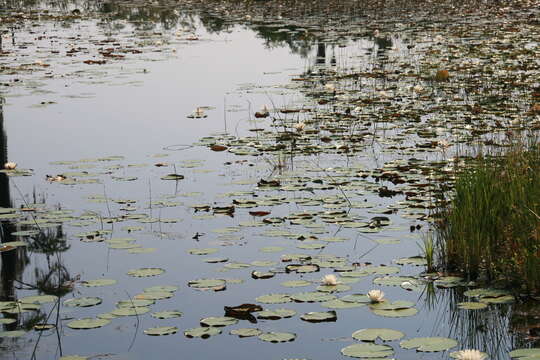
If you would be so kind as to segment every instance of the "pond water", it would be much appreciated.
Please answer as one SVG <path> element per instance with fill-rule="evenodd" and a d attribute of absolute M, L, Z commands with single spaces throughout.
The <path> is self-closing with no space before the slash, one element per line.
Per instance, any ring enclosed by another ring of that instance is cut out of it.
<path fill-rule="evenodd" d="M 18 162 L 17 170 L 2 175 L 2 242 L 14 247 L 2 252 L 0 358 L 56 359 L 73 355 L 95 359 L 132 359 L 188 357 L 238 359 L 312 359 L 347 358 L 340 350 L 354 344 L 367 344 L 358 357 L 380 357 L 402 359 L 447 359 L 452 351 L 471 348 L 487 352 L 492 359 L 506 359 L 510 350 L 539 344 L 513 327 L 520 312 L 509 294 L 463 294 L 474 285 L 449 273 L 424 276 L 424 262 L 421 245 L 430 235 L 428 230 L 433 199 L 426 190 L 440 174 L 422 171 L 426 163 L 437 162 L 441 169 L 455 150 L 439 146 L 418 147 L 417 128 L 376 118 L 377 106 L 405 109 L 421 109 L 422 92 L 431 85 L 423 79 L 394 81 L 377 75 L 420 66 L 437 42 L 430 33 L 407 29 L 404 23 L 388 25 L 404 31 L 386 31 L 382 22 L 376 28 L 354 23 L 352 34 L 324 32 L 307 22 L 254 21 L 256 13 L 228 10 L 228 19 L 219 7 L 197 10 L 189 6 L 144 7 L 132 3 L 118 9 L 104 3 L 99 12 L 75 2 L 61 7 L 25 7 L 28 20 L 2 23 L 1 81 L 2 160 Z M 260 311 L 240 319 L 222 318 L 228 326 L 203 327 L 209 338 L 187 336 L 204 318 L 225 316 L 224 308 L 247 303 L 256 304 L 267 310 L 288 309 L 268 320 Z M 378 348 L 351 337 L 356 330 L 384 327 L 403 332 Z M 471 91 L 458 85 L 455 89 L 433 89 L 431 107 L 449 105 L 451 98 Z M 284 342 L 272 343 L 257 336 L 242 338 L 229 332 L 242 328 L 259 329 L 261 333 L 282 333 Z M 436 132 L 441 145 L 445 125 L 436 124 L 432 113 L 417 115 L 426 132 Z M 334 101 L 360 103 L 362 98 L 377 99 L 364 114 Z M 388 301 L 368 305 L 367 291 L 382 289 Z M 300 318 L 310 312 L 323 312 L 332 321 L 310 322 Z M 451 338 L 425 341 L 426 351 L 401 341 L 426 337 Z M 459 118 L 451 133 L 456 144 L 467 129 Z M 340 285 L 320 287 L 323 275 L 336 274 Z M 376 74 L 361 80 L 338 76 L 354 72 Z M 352 114 L 360 120 L 344 130 L 340 122 Z M 402 181 L 419 186 L 388 194 Z M 419 170 L 402 176 L 388 175 L 394 171 L 408 172 L 417 163 Z M 216 280 L 198 290 L 194 280 Z M 37 332 L 35 324 L 54 324 L 52 328 Z M 163 336 L 150 336 L 144 332 L 158 327 Z M 416 85 L 412 98 L 400 91 Z M 47 294 L 59 295 L 61 299 L 28 297 Z M 109 283 L 90 286 L 95 279 L 110 279 Z M 17 18 L 6 9 L 3 20 Z M 93 324 L 72 322 L 91 317 Z M 441 119 L 455 121 L 441 110 Z M 270 294 L 286 294 L 279 297 L 263 298 Z M 538 51 L 537 43 L 528 46 Z"/>

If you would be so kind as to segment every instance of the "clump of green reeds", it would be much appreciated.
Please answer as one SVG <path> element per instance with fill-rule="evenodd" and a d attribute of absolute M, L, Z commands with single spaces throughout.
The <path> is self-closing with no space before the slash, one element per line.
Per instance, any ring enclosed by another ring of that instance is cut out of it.
<path fill-rule="evenodd" d="M 437 240 L 440 254 L 439 261 L 446 270 L 462 272 L 472 279 L 480 278 L 510 286 L 518 286 L 523 290 L 539 293 L 540 286 L 540 146 L 526 148 L 514 148 L 501 157 L 480 157 L 474 160 L 468 168 L 457 175 L 453 199 L 440 212 L 441 217 L 437 223 Z"/>

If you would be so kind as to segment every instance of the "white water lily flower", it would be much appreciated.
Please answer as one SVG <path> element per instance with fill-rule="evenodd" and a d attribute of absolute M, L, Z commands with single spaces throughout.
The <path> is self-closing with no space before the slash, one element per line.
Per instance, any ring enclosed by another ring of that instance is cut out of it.
<path fill-rule="evenodd" d="M 333 286 L 338 284 L 339 282 L 336 276 L 332 274 L 328 274 L 323 277 L 322 280 L 323 285 L 328 285 Z"/>
<path fill-rule="evenodd" d="M 462 350 L 457 352 L 456 355 L 456 359 L 461 360 L 482 360 L 486 358 L 487 356 L 486 354 L 474 349 L 465 349 L 467 350 Z"/>
<path fill-rule="evenodd" d="M 378 303 L 384 301 L 384 292 L 380 290 L 370 290 L 367 295 L 372 303 Z"/>
<path fill-rule="evenodd" d="M 293 125 L 293 127 L 298 131 L 302 131 L 304 129 L 306 124 L 304 122 L 300 122 Z"/>
<path fill-rule="evenodd" d="M 324 85 L 325 89 L 331 91 L 335 91 L 336 89 L 335 85 L 330 83 Z"/>
<path fill-rule="evenodd" d="M 13 162 L 6 162 L 4 165 L 4 169 L 9 170 L 13 170 L 17 167 L 17 163 Z"/>

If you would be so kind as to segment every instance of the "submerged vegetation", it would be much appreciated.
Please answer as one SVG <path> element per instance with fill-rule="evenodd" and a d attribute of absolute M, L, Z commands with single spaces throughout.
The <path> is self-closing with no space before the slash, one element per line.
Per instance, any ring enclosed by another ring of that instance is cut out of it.
<path fill-rule="evenodd" d="M 532 293 L 538 293 L 540 288 L 540 150 L 536 144 L 531 149 L 514 148 L 501 157 L 480 156 L 473 160 L 471 164 L 457 176 L 453 199 L 440 213 L 441 219 L 437 223 L 437 238 L 441 253 L 440 259 L 446 269 L 465 273 L 473 279 L 481 278 L 505 286 L 518 287 Z"/>

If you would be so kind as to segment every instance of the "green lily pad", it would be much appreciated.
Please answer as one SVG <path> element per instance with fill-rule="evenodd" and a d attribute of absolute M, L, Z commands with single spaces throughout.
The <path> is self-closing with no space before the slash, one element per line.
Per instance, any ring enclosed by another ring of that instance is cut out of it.
<path fill-rule="evenodd" d="M 166 271 L 160 268 L 141 268 L 139 269 L 135 269 L 128 271 L 127 275 L 134 277 L 147 277 L 156 276 L 161 274 L 165 272 Z"/>
<path fill-rule="evenodd" d="M 224 257 L 222 258 L 207 258 L 203 260 L 207 263 L 221 263 L 229 261 L 229 259 Z"/>
<path fill-rule="evenodd" d="M 517 349 L 510 352 L 509 355 L 512 358 L 516 358 L 522 360 L 533 360 L 540 359 L 540 348 L 525 348 L 521 349 Z"/>
<path fill-rule="evenodd" d="M 189 338 L 199 337 L 205 339 L 215 335 L 221 334 L 221 330 L 219 328 L 215 327 L 198 327 L 196 328 L 189 329 L 185 331 L 184 330 L 184 335 Z"/>
<path fill-rule="evenodd" d="M 372 310 L 374 314 L 381 316 L 388 317 L 407 317 L 415 315 L 419 312 L 416 308 L 405 308 L 403 309 L 390 310 L 382 309 L 376 309 Z"/>
<path fill-rule="evenodd" d="M 268 304 L 274 304 L 287 303 L 292 301 L 289 295 L 290 294 L 268 294 L 270 295 L 265 295 L 257 297 L 256 300 L 258 302 Z"/>
<path fill-rule="evenodd" d="M 90 280 L 82 281 L 81 284 L 86 287 L 91 287 L 108 286 L 113 285 L 117 283 L 117 281 L 113 279 L 97 279 L 95 280 Z"/>
<path fill-rule="evenodd" d="M 180 180 L 184 179 L 184 175 L 176 174 L 169 174 L 162 177 L 161 176 L 161 180 Z"/>
<path fill-rule="evenodd" d="M 66 306 L 73 307 L 89 307 L 101 304 L 102 301 L 103 300 L 97 297 L 81 297 L 79 298 L 74 298 L 64 301 L 64 305 Z"/>
<path fill-rule="evenodd" d="M 19 299 L 19 302 L 23 303 L 42 304 L 56 302 L 58 299 L 58 297 L 51 295 L 39 295 L 35 296 L 29 296 Z"/>
<path fill-rule="evenodd" d="M 162 327 L 155 327 L 144 330 L 144 333 L 150 336 L 160 336 L 169 335 L 177 333 L 178 329 L 177 327 L 173 326 L 164 326 Z"/>
<path fill-rule="evenodd" d="M 400 346 L 405 349 L 415 349 L 422 352 L 433 352 L 444 351 L 452 348 L 458 345 L 457 341 L 453 339 L 442 337 L 419 337 L 406 340 L 400 342 Z"/>
<path fill-rule="evenodd" d="M 408 301 L 397 301 L 393 302 L 387 301 L 380 301 L 382 302 L 374 303 L 370 304 L 369 307 L 373 310 L 395 310 L 411 308 L 415 306 L 415 303 Z"/>
<path fill-rule="evenodd" d="M 11 318 L 0 318 L 0 325 L 4 325 L 5 323 L 5 325 L 14 323 L 18 320 Z"/>
<path fill-rule="evenodd" d="M 386 277 L 381 277 L 373 279 L 373 283 L 379 285 L 396 286 L 400 286 L 403 282 L 407 282 L 412 280 L 416 280 L 412 277 L 398 276 L 384 276 Z"/>
<path fill-rule="evenodd" d="M 145 307 L 151 305 L 155 303 L 155 301 L 151 299 L 130 299 L 128 300 L 123 300 L 119 301 L 116 303 L 116 307 L 121 308 Z"/>
<path fill-rule="evenodd" d="M 189 281 L 188 286 L 195 289 L 200 290 L 209 290 L 220 291 L 225 290 L 226 286 L 226 281 L 222 279 L 197 279 L 199 280 L 195 280 Z"/>
<path fill-rule="evenodd" d="M 321 285 L 316 288 L 317 291 L 322 292 L 330 293 L 339 292 L 343 292 L 351 290 L 351 287 L 347 285 L 342 284 L 339 284 L 335 285 Z"/>
<path fill-rule="evenodd" d="M 240 329 L 235 329 L 230 331 L 231 336 L 232 335 L 236 335 L 242 338 L 245 337 L 249 337 L 258 336 L 262 334 L 262 331 L 258 329 L 254 328 L 238 328 Z"/>
<path fill-rule="evenodd" d="M 292 280 L 290 281 L 286 281 L 281 283 L 282 286 L 289 287 L 302 287 L 312 285 L 312 282 L 304 280 Z"/>
<path fill-rule="evenodd" d="M 450 353 L 449 352 L 449 357 L 455 359 L 468 359 L 472 357 L 464 357 L 462 351 L 455 351 Z M 475 350 L 475 353 L 472 358 L 476 360 L 481 360 L 486 359 L 488 358 L 488 354 L 486 353 Z"/>
<path fill-rule="evenodd" d="M 394 354 L 394 351 L 392 347 L 387 345 L 379 345 L 368 343 L 362 343 L 360 344 L 353 344 L 341 349 L 341 353 L 346 356 L 357 358 L 385 358 Z"/>
<path fill-rule="evenodd" d="M 302 293 L 292 294 L 291 293 L 290 298 L 296 302 L 324 302 L 336 299 L 337 298 L 333 295 L 319 292 L 304 292 Z"/>
<path fill-rule="evenodd" d="M 305 321 L 310 322 L 316 323 L 321 322 L 332 322 L 337 321 L 337 315 L 335 311 L 328 311 L 324 312 L 310 312 L 302 315 L 300 318 Z"/>
<path fill-rule="evenodd" d="M 400 339 L 406 335 L 400 331 L 384 328 L 370 328 L 366 329 L 359 330 L 353 333 L 352 337 L 357 340 L 373 342 L 379 339 L 383 341 L 391 341 Z"/>
<path fill-rule="evenodd" d="M 271 272 L 255 271 L 254 270 L 251 274 L 251 277 L 254 279 L 267 279 L 271 278 L 275 276 L 275 273 Z"/>
<path fill-rule="evenodd" d="M 170 310 L 172 311 L 164 311 L 152 313 L 151 316 L 158 319 L 164 319 L 177 318 L 182 316 L 183 314 L 182 312 L 174 310 Z"/>
<path fill-rule="evenodd" d="M 200 321 L 201 326 L 214 327 L 222 327 L 236 324 L 238 321 L 238 319 L 230 317 L 225 316 L 223 317 L 211 317 L 205 318 Z"/>
<path fill-rule="evenodd" d="M 110 320 L 103 319 L 97 318 L 82 318 L 84 319 L 75 320 L 68 323 L 67 324 L 68 327 L 74 329 L 90 329 L 99 328 L 106 325 L 110 323 Z"/>
<path fill-rule="evenodd" d="M 26 331 L 22 330 L 14 330 L 10 331 L 0 331 L 0 338 L 11 338 L 20 337 L 26 334 Z"/>
<path fill-rule="evenodd" d="M 287 342 L 294 341 L 296 337 L 296 334 L 292 333 L 282 332 L 267 332 L 269 333 L 264 333 L 258 336 L 259 339 L 269 342 L 274 343 Z"/>
<path fill-rule="evenodd" d="M 347 309 L 361 307 L 366 305 L 365 303 L 351 302 L 347 302 L 340 299 L 336 299 L 334 300 L 327 301 L 321 303 L 321 306 L 326 308 L 333 309 Z"/>
<path fill-rule="evenodd" d="M 347 295 L 340 298 L 340 300 L 347 302 L 359 303 L 363 303 L 366 304 L 371 303 L 371 301 L 367 294 L 349 294 L 351 295 Z"/>
<path fill-rule="evenodd" d="M 284 318 L 289 318 L 295 315 L 296 311 L 288 309 L 276 309 L 272 310 L 265 310 L 257 313 L 257 318 L 261 319 L 274 320 L 278 320 Z"/>
<path fill-rule="evenodd" d="M 150 311 L 150 308 L 149 308 L 145 306 L 138 306 L 134 307 L 124 307 L 115 309 L 110 312 L 112 314 L 116 316 L 138 316 L 146 313 Z"/>
<path fill-rule="evenodd" d="M 488 306 L 487 304 L 480 302 L 460 302 L 462 303 L 458 303 L 457 305 L 459 309 L 468 310 L 478 310 L 487 308 Z"/>

